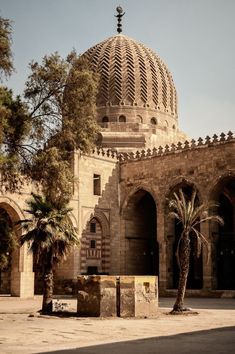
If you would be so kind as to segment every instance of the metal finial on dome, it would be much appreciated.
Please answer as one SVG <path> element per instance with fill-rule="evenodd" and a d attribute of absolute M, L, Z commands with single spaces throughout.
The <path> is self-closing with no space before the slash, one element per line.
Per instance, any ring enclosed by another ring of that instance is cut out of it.
<path fill-rule="evenodd" d="M 121 22 L 122 18 L 125 14 L 125 12 L 123 12 L 123 10 L 121 6 L 120 5 L 116 8 L 116 12 L 117 10 L 118 14 L 114 16 L 117 17 L 118 21 L 117 28 L 117 32 L 120 33 L 122 32 L 122 26 Z"/>

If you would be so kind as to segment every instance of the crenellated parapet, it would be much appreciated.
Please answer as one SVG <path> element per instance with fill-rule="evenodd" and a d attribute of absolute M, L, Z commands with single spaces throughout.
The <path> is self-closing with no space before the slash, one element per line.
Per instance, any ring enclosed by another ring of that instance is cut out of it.
<path fill-rule="evenodd" d="M 233 132 L 230 131 L 226 134 L 222 132 L 219 136 L 215 134 L 211 137 L 207 136 L 204 139 L 200 137 L 196 140 L 192 139 L 191 141 L 179 142 L 177 144 L 165 145 L 164 147 L 160 146 L 156 148 L 144 150 L 134 152 L 124 153 L 119 153 L 118 156 L 119 161 L 138 160 L 144 159 L 155 156 L 161 156 L 169 154 L 173 154 L 181 152 L 187 150 L 192 150 L 196 149 L 205 148 L 211 146 L 219 145 L 233 141 L 235 142 L 235 137 Z"/>
<path fill-rule="evenodd" d="M 105 158 L 103 159 L 117 160 L 119 159 L 118 152 L 114 150 L 110 149 L 98 148 L 96 148 L 92 150 L 92 152 L 91 156 L 94 157 Z"/>

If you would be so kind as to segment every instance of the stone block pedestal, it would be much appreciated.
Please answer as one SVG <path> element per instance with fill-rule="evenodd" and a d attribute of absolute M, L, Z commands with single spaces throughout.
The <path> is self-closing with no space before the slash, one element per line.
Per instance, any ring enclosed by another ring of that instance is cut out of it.
<path fill-rule="evenodd" d="M 79 316 L 84 316 L 107 317 L 111 316 L 128 317 L 152 317 L 156 316 L 158 309 L 158 285 L 156 276 L 105 276 L 96 275 L 92 276 L 78 276 L 78 300 L 77 311 Z"/>
<path fill-rule="evenodd" d="M 119 280 L 120 282 L 120 317 L 152 317 L 156 316 L 158 309 L 158 291 L 157 276 L 120 276 Z"/>
<path fill-rule="evenodd" d="M 116 316 L 116 276 L 95 275 L 93 276 L 78 276 L 78 298 L 77 311 L 79 316 L 83 316 L 104 317 Z"/>

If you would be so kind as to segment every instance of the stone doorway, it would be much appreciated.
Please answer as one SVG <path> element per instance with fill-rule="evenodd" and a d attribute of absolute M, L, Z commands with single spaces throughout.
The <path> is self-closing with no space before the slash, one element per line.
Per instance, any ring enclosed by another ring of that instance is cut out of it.
<path fill-rule="evenodd" d="M 32 271 L 32 254 L 28 251 L 28 247 L 26 244 L 21 247 L 17 246 L 17 248 L 9 255 L 9 259 L 8 266 L 1 274 L 1 288 L 0 292 L 5 294 L 9 294 L 13 296 L 25 297 L 29 297 L 33 296 L 34 279 L 34 275 Z M 16 237 L 19 238 L 21 233 L 20 228 L 15 226 L 15 222 L 21 219 L 21 220 L 25 218 L 21 210 L 16 203 L 15 203 L 9 198 L 1 196 L 0 199 L 0 212 L 3 222 L 3 227 L 9 227 L 13 229 L 16 234 Z M 3 230 L 2 233 L 0 231 L 0 237 L 3 236 Z"/>
<path fill-rule="evenodd" d="M 124 213 L 125 227 L 125 274 L 130 275 L 158 275 L 159 271 L 159 254 L 157 238 L 157 211 L 155 202 L 150 193 L 142 189 L 132 195 L 128 203 Z"/>
<path fill-rule="evenodd" d="M 224 290 L 235 290 L 235 178 L 227 178 L 218 184 L 215 197 L 219 205 L 218 210 L 218 214 L 223 218 L 224 222 L 224 226 L 218 225 L 217 228 L 217 232 L 213 233 L 214 247 L 214 265 L 217 287 L 217 289 Z"/>
<path fill-rule="evenodd" d="M 10 294 L 11 292 L 11 270 L 12 254 L 7 253 L 6 251 L 6 255 L 2 255 L 1 263 L 5 263 L 4 268 L 0 269 L 0 294 Z M 5 243 L 6 243 L 8 238 L 7 234 L 13 232 L 13 224 L 11 219 L 9 215 L 6 211 L 5 209 L 0 207 L 0 246 L 3 251 L 7 246 Z"/>
<path fill-rule="evenodd" d="M 86 228 L 83 230 L 81 242 L 81 274 L 109 274 L 110 269 L 110 245 L 109 228 L 109 224 L 105 215 L 100 211 L 95 213 L 86 224 Z"/>

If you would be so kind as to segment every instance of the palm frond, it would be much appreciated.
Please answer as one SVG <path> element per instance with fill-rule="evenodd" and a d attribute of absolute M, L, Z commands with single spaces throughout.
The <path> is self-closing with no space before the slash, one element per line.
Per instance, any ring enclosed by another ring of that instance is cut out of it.
<path fill-rule="evenodd" d="M 196 238 L 196 245 L 197 249 L 196 251 L 197 257 L 201 253 L 202 243 L 206 245 L 208 251 L 208 242 L 205 237 L 197 228 L 197 226 L 204 222 L 209 221 L 214 221 L 219 223 L 223 225 L 223 220 L 220 216 L 216 215 L 207 215 L 209 210 L 212 210 L 216 207 L 218 207 L 218 204 L 212 201 L 207 203 L 203 203 L 199 205 L 197 199 L 197 193 L 195 188 L 193 191 L 190 199 L 188 201 L 182 189 L 179 189 L 178 193 L 173 193 L 173 199 L 169 201 L 169 208 L 170 210 L 168 216 L 177 219 L 182 225 L 183 230 L 177 245 L 176 255 L 177 261 L 180 267 L 179 257 L 180 255 L 180 243 L 182 239 L 182 235 L 185 233 L 193 233 Z"/>
<path fill-rule="evenodd" d="M 194 222 L 192 225 L 194 228 L 195 226 L 207 221 L 214 221 L 220 224 L 220 225 L 224 225 L 224 221 L 223 220 L 220 216 L 216 215 L 210 215 L 212 216 L 207 216 Z"/>
<path fill-rule="evenodd" d="M 207 264 L 208 264 L 210 256 L 210 252 L 209 243 L 205 237 L 201 232 L 194 228 L 192 228 L 192 231 L 196 234 L 198 239 L 200 239 L 201 242 L 205 245 L 206 245 L 207 257 Z M 199 253 L 199 255 L 198 258 L 200 255 Z"/>
<path fill-rule="evenodd" d="M 177 220 L 181 220 L 181 219 L 178 213 L 174 211 L 172 211 L 168 213 L 168 217 L 172 218 L 176 218 Z"/>
<path fill-rule="evenodd" d="M 51 253 L 52 253 L 54 259 L 58 261 L 65 256 L 72 245 L 78 244 L 77 231 L 70 222 L 69 214 L 73 209 L 64 206 L 59 209 L 52 205 L 45 196 L 34 194 L 32 194 L 32 198 L 26 203 L 28 207 L 26 211 L 31 215 L 31 219 L 22 220 L 19 224 L 24 232 L 21 238 L 21 244 L 27 242 L 31 251 L 39 257 Z"/>
<path fill-rule="evenodd" d="M 174 195 L 175 201 L 174 199 L 171 201 L 173 206 L 173 210 L 174 208 L 176 212 L 177 211 L 180 216 L 182 220 L 182 223 L 184 223 L 184 214 L 182 199 L 181 201 L 179 197 L 175 192 Z"/>
<path fill-rule="evenodd" d="M 181 269 L 180 260 L 180 251 L 179 253 L 180 248 L 180 244 L 183 238 L 183 232 L 182 232 L 177 244 L 177 246 L 175 254 L 177 262 L 179 269 Z"/>

